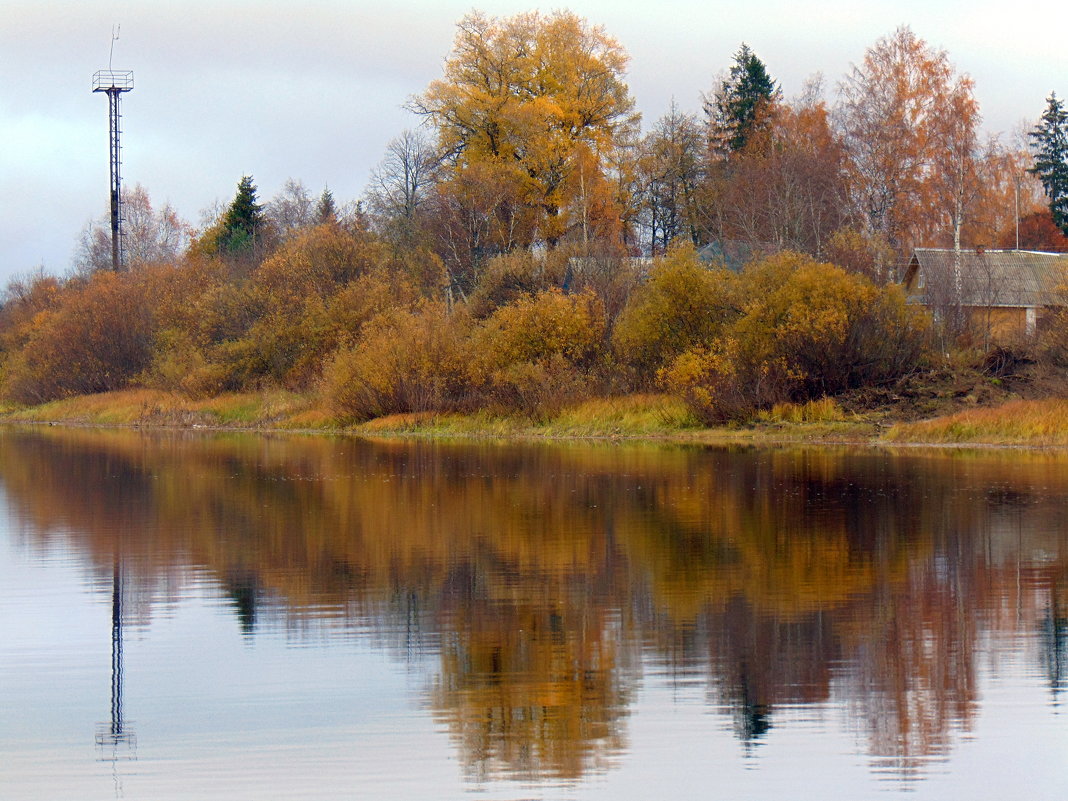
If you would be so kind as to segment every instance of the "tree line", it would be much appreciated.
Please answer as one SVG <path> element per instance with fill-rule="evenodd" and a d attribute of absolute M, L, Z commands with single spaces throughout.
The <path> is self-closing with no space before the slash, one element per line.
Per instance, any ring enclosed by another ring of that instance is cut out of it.
<path fill-rule="evenodd" d="M 340 417 L 358 419 L 396 412 L 495 408 L 543 415 L 578 397 L 660 388 L 680 393 L 703 420 L 741 419 L 773 403 L 805 400 L 899 378 L 923 362 L 930 319 L 907 305 L 897 287 L 902 261 L 915 246 L 971 247 L 981 245 L 1068 250 L 1067 117 L 1055 93 L 1027 145 L 983 137 L 971 79 L 905 26 L 876 42 L 842 80 L 832 105 L 816 79 L 790 100 L 753 50 L 743 43 L 694 115 L 674 106 L 644 133 L 625 79 L 628 54 L 604 29 L 565 11 L 494 18 L 474 11 L 461 20 L 442 74 L 407 104 L 423 123 L 392 140 L 361 201 L 339 204 L 327 188 L 317 197 L 292 179 L 274 199 L 261 204 L 252 176 L 242 176 L 233 200 L 193 228 L 167 206 L 156 210 L 143 187 L 126 192 L 126 271 L 109 272 L 110 235 L 102 224 L 86 227 L 68 278 L 32 274 L 10 282 L 0 314 L 1 393 L 26 403 L 141 384 L 198 395 L 275 386 L 322 393 Z"/>

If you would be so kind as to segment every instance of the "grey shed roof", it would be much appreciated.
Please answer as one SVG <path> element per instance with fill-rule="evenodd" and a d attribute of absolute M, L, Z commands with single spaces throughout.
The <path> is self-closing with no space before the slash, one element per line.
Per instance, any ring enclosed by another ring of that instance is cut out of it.
<path fill-rule="evenodd" d="M 773 245 L 766 243 L 745 242 L 737 240 L 728 240 L 724 241 L 714 241 L 698 249 L 697 256 L 702 262 L 722 264 L 725 268 L 734 272 L 740 272 L 751 262 L 765 257 L 780 250 Z"/>
<path fill-rule="evenodd" d="M 1009 250 L 962 250 L 960 254 L 961 290 L 960 302 L 963 306 L 1020 308 L 1064 305 L 1063 289 L 1068 287 L 1068 254 Z M 953 249 L 920 248 L 914 251 L 904 281 L 910 299 L 926 305 L 935 305 L 955 301 L 956 284 L 954 275 L 957 255 Z"/>

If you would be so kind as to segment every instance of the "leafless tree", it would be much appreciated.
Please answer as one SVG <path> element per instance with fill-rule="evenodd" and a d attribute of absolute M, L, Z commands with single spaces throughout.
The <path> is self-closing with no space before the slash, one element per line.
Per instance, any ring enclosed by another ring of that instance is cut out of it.
<path fill-rule="evenodd" d="M 651 253 L 663 253 L 676 237 L 685 236 L 698 245 L 698 234 L 695 205 L 700 181 L 704 140 L 699 123 L 694 115 L 682 113 L 673 101 L 668 113 L 659 120 L 653 130 L 642 141 L 638 163 L 639 185 L 642 198 L 640 220 L 646 234 L 644 238 Z"/>
<path fill-rule="evenodd" d="M 367 194 L 369 211 L 378 226 L 389 235 L 407 240 L 413 237 L 418 228 L 418 216 L 427 198 L 439 165 L 438 155 L 430 140 L 420 131 L 407 130 L 388 144 L 384 159 L 372 172 Z"/>
<path fill-rule="evenodd" d="M 279 239 L 283 241 L 301 229 L 316 223 L 316 201 L 310 196 L 302 181 L 288 178 L 282 189 L 267 205 L 266 213 Z"/>
<path fill-rule="evenodd" d="M 147 190 L 139 184 L 123 190 L 122 206 L 124 219 L 123 232 L 125 263 L 128 269 L 136 269 L 144 265 L 176 262 L 188 244 L 192 233 L 192 227 L 181 218 L 170 204 L 166 203 L 157 210 L 153 206 Z M 105 216 L 86 224 L 75 250 L 72 266 L 76 274 L 85 274 L 112 268 L 110 218 Z"/>

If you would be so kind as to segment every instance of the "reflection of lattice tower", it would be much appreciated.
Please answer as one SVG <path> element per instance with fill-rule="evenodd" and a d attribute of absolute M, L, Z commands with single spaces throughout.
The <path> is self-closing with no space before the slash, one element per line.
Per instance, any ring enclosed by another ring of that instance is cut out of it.
<path fill-rule="evenodd" d="M 125 578 L 121 559 L 116 552 L 113 570 L 112 597 L 112 624 L 111 639 L 112 651 L 111 694 L 111 722 L 100 724 L 97 729 L 96 742 L 101 754 L 100 760 L 113 762 L 123 759 L 135 759 L 136 738 L 124 717 L 123 707 L 123 607 Z"/>
<path fill-rule="evenodd" d="M 120 142 L 121 126 L 120 98 L 122 93 L 133 90 L 133 71 L 113 71 L 109 69 L 97 71 L 93 76 L 92 92 L 105 92 L 109 99 L 110 165 L 110 205 L 111 221 L 112 265 L 113 270 L 120 270 L 124 262 L 124 245 L 122 235 L 121 164 L 121 146 Z"/>

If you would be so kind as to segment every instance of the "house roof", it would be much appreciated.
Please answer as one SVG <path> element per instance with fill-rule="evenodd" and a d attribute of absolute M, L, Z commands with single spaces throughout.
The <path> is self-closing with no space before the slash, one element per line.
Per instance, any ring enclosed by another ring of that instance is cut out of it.
<path fill-rule="evenodd" d="M 734 272 L 741 272 L 747 264 L 776 252 L 780 249 L 770 243 L 748 242 L 737 240 L 726 240 L 722 241 L 714 241 L 699 248 L 696 256 L 705 263 L 717 263 Z"/>
<path fill-rule="evenodd" d="M 974 307 L 1037 307 L 1064 304 L 1064 291 L 1068 286 L 1068 254 L 1010 250 L 960 250 L 960 297 L 958 301 L 955 273 L 958 255 L 954 249 L 919 248 L 914 251 L 904 281 L 910 299 L 928 306 L 934 306 L 955 302 Z"/>

